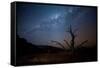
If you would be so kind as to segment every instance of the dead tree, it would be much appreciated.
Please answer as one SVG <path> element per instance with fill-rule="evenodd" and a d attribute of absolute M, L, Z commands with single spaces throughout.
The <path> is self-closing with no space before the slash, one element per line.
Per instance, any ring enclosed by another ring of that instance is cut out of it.
<path fill-rule="evenodd" d="M 65 31 L 69 33 L 71 38 L 70 42 L 68 42 L 68 41 L 64 39 L 64 41 L 69 48 L 70 48 L 72 52 L 74 52 L 76 47 L 75 42 L 75 38 L 78 36 L 74 33 L 76 33 L 77 29 L 73 30 L 71 24 L 70 27 L 69 26 L 68 31 Z M 66 49 L 66 47 L 61 43 L 57 41 L 50 41 L 59 45 L 63 48 Z M 87 43 L 88 40 L 86 40 L 82 42 L 78 45 L 76 46 L 79 47 L 83 45 L 83 44 Z"/>
<path fill-rule="evenodd" d="M 70 47 L 72 50 L 73 52 L 75 48 L 75 38 L 76 36 L 73 30 L 72 29 L 71 24 L 68 31 L 67 31 L 71 36 Z M 67 40 L 66 39 L 66 41 L 67 41 Z"/>

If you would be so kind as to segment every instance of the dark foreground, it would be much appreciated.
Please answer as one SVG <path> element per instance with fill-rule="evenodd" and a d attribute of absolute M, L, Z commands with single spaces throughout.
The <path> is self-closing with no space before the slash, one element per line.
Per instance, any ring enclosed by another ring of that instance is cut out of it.
<path fill-rule="evenodd" d="M 76 48 L 74 52 L 73 52 L 70 50 L 66 50 L 59 48 L 48 46 L 44 45 L 46 46 L 37 45 L 39 46 L 35 45 L 31 44 L 32 43 L 28 43 L 23 39 L 17 39 L 16 52 L 16 66 L 31 65 L 47 64 L 52 64 L 61 63 L 65 63 L 80 62 L 86 62 L 93 61 L 97 61 L 97 46 L 95 45 L 92 47 L 86 47 Z"/>
<path fill-rule="evenodd" d="M 44 49 L 46 50 L 40 50 L 40 52 L 38 51 L 35 53 L 28 54 L 23 56 L 20 56 L 17 61 L 17 65 L 31 65 L 44 64 L 48 64 L 61 63 L 65 63 L 78 62 L 95 61 L 97 60 L 97 56 L 96 51 L 92 50 L 92 48 L 86 48 L 88 49 L 84 48 L 86 49 L 83 48 L 83 50 L 81 49 L 75 51 L 74 53 L 70 51 L 62 50 L 60 48 L 59 51 L 57 51 L 58 49 L 54 48 L 56 49 L 54 50 L 51 49 L 51 52 L 49 48 L 48 50 Z"/>

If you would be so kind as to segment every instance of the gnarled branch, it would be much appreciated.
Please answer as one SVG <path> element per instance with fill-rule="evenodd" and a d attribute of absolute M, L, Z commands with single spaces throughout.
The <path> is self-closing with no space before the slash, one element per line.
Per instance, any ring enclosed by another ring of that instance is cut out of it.
<path fill-rule="evenodd" d="M 68 46 L 70 49 L 71 47 L 67 40 L 64 40 L 64 41 Z"/>
<path fill-rule="evenodd" d="M 88 40 L 83 41 L 80 45 L 79 43 L 78 47 L 79 47 L 88 42 Z"/>
<path fill-rule="evenodd" d="M 67 49 L 62 45 L 64 44 L 59 43 L 61 42 L 55 41 L 50 41 L 53 42 L 61 46 L 62 48 Z"/>

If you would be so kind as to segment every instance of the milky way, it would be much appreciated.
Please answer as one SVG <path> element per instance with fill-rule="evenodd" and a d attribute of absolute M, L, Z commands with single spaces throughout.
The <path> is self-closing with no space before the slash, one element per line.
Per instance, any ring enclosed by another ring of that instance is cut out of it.
<path fill-rule="evenodd" d="M 29 42 L 35 44 L 42 45 L 46 45 L 53 44 L 49 41 L 53 40 L 57 40 L 56 41 L 62 42 L 62 41 L 65 37 L 66 34 L 69 41 L 70 39 L 70 37 L 68 33 L 66 33 L 66 31 L 70 24 L 73 26 L 73 29 L 78 29 L 78 32 L 77 33 L 79 37 L 76 39 L 77 43 L 78 43 L 83 40 L 89 40 L 90 45 L 91 44 L 95 44 L 96 43 L 95 39 L 96 41 L 96 9 L 93 7 L 87 7 L 71 6 L 64 6 L 48 5 L 44 5 L 28 4 L 17 4 L 17 9 L 16 7 L 17 13 L 16 12 L 17 22 L 17 33 L 20 37 L 25 39 Z"/>

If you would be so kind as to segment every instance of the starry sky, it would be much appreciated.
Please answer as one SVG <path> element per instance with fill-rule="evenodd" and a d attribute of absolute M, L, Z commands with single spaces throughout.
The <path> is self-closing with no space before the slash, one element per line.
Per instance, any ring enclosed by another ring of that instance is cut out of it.
<path fill-rule="evenodd" d="M 69 42 L 71 38 L 69 33 L 65 32 L 67 31 L 69 26 L 72 25 L 72 30 L 77 29 L 77 33 L 76 31 L 77 36 L 75 40 L 77 42 L 74 44 L 78 44 L 85 40 L 88 40 L 88 45 L 96 45 L 97 25 L 97 8 L 95 7 L 78 6 L 71 6 L 55 5 L 39 4 L 34 4 L 18 3 L 16 6 L 16 16 L 17 28 L 16 26 L 17 30 L 17 34 L 18 34 L 20 38 L 24 38 L 25 39 L 29 42 L 33 44 L 42 45 L 52 45 L 51 40 L 58 41 L 62 43 L 64 43 L 63 40 L 66 39 L 67 39 Z"/>

